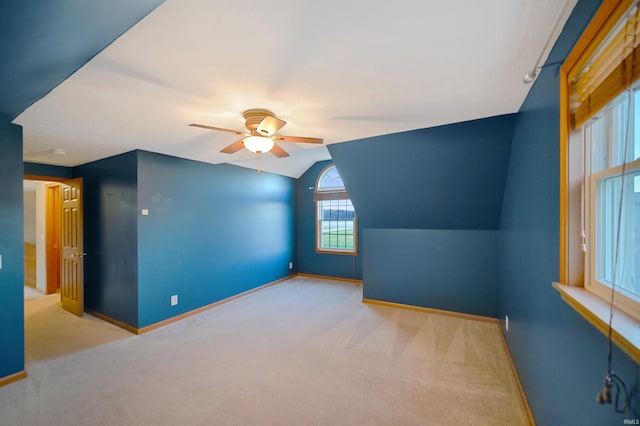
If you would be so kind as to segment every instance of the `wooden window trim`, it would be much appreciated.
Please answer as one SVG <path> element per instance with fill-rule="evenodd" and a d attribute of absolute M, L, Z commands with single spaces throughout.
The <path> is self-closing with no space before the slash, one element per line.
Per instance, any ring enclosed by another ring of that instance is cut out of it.
<path fill-rule="evenodd" d="M 553 287 L 559 292 L 563 300 L 593 326 L 606 336 L 608 335 L 609 305 L 606 301 L 581 287 L 564 285 L 559 283 L 553 283 Z M 612 324 L 612 340 L 615 345 L 632 358 L 635 362 L 640 364 L 640 322 L 623 312 L 616 311 Z"/>

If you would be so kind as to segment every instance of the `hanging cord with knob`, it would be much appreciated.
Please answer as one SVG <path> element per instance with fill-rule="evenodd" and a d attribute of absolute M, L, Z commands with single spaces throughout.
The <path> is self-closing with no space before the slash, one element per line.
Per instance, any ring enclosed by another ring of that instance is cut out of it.
<path fill-rule="evenodd" d="M 632 130 L 632 116 L 634 92 L 630 87 L 628 93 L 628 100 L 626 128 L 622 150 L 622 158 L 620 192 L 618 208 L 614 262 L 609 311 L 607 368 L 602 389 L 597 395 L 596 400 L 598 404 L 612 403 L 612 390 L 614 390 L 615 396 L 614 408 L 617 413 L 625 413 L 629 408 L 629 394 L 623 380 L 612 371 L 612 338 L 613 330 L 612 326 L 615 309 L 616 288 L 620 269 L 620 243 L 623 215 L 624 201 L 626 189 L 626 174 L 629 144 Z M 636 3 L 632 16 L 633 22 L 631 36 L 623 50 L 623 58 L 629 53 L 625 50 L 630 46 L 633 52 L 636 46 L 638 23 L 637 11 L 638 5 Z M 631 53 L 630 73 L 630 83 L 634 76 L 635 66 L 635 58 Z M 624 58 L 621 63 L 623 70 L 623 76 L 627 76 L 626 69 L 627 63 Z M 626 35 L 629 36 L 629 26 L 627 22 Z M 620 398 L 622 392 L 624 400 L 620 406 Z"/>

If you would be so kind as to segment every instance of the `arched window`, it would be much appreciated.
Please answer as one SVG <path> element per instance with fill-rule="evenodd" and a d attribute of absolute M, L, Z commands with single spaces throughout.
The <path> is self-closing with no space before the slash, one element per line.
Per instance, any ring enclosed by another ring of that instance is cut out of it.
<path fill-rule="evenodd" d="M 314 199 L 316 203 L 316 251 L 321 252 L 347 254 L 357 254 L 357 219 L 355 211 L 339 173 L 334 165 L 329 165 L 323 169 L 318 178 L 314 195 Z"/>

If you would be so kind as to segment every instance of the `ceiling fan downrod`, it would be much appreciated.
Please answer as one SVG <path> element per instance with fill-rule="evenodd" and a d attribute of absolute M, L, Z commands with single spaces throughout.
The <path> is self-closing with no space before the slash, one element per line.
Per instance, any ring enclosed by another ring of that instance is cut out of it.
<path fill-rule="evenodd" d="M 261 173 L 261 166 L 260 162 L 261 156 L 261 152 L 257 152 L 257 174 L 260 175 Z"/>

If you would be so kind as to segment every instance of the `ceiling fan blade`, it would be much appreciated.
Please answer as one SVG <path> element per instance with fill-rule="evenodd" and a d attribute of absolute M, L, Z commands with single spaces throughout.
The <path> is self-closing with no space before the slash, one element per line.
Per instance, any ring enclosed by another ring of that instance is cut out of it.
<path fill-rule="evenodd" d="M 279 146 L 276 144 L 274 144 L 273 148 L 269 151 L 272 153 L 277 157 L 279 158 L 288 157 L 289 155 L 288 153 Z"/>
<path fill-rule="evenodd" d="M 189 126 L 202 128 L 210 130 L 221 131 L 235 134 L 245 136 L 249 136 L 250 134 L 246 132 L 228 129 L 199 124 L 191 123 Z"/>
<path fill-rule="evenodd" d="M 272 138 L 277 141 L 286 142 L 312 143 L 317 144 L 321 144 L 323 143 L 323 139 L 319 138 L 303 137 L 295 136 L 273 136 Z"/>
<path fill-rule="evenodd" d="M 282 128 L 287 122 L 273 116 L 267 115 L 260 123 L 256 129 L 259 134 L 263 135 L 270 136 Z"/>
<path fill-rule="evenodd" d="M 219 152 L 231 154 L 236 152 L 243 148 L 244 146 L 243 139 L 241 139 L 227 146 Z"/>

